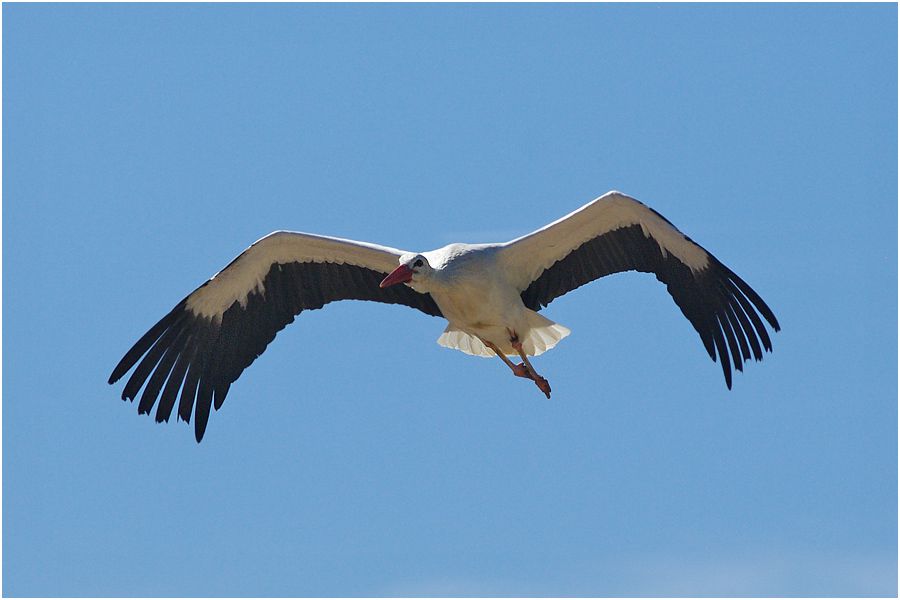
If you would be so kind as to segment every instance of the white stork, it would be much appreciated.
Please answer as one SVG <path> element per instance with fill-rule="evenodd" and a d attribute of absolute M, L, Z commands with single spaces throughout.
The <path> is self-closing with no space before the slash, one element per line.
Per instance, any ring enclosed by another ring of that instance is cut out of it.
<path fill-rule="evenodd" d="M 537 313 L 556 298 L 602 276 L 630 270 L 654 273 L 697 331 L 710 357 L 720 362 L 727 386 L 731 388 L 731 363 L 739 371 L 751 357 L 759 361 L 772 345 L 761 315 L 776 332 L 780 327 L 772 311 L 748 284 L 654 210 L 620 192 L 610 192 L 553 223 L 511 242 L 473 245 L 456 243 L 429 252 L 413 253 L 368 243 L 304 233 L 278 231 L 260 239 L 180 302 L 132 346 L 108 378 L 111 385 L 137 365 L 123 391 L 122 399 L 134 400 L 144 386 L 137 411 L 148 414 L 159 399 L 156 422 L 168 421 L 178 399 L 178 417 L 189 423 L 193 410 L 196 441 L 202 440 L 212 406 L 219 410 L 231 385 L 287 324 L 303 311 L 318 309 L 332 301 L 351 299 L 401 304 L 449 321 L 437 343 L 475 356 L 500 357 L 516 376 L 532 380 L 549 399 L 551 390 L 547 380 L 537 374 L 528 358 L 552 349 L 570 330 Z M 522 358 L 518 365 L 507 356 Z"/>

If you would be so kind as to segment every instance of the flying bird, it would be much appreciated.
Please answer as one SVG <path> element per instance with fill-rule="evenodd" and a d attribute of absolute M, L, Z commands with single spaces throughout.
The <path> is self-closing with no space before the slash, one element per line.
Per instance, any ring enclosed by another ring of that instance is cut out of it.
<path fill-rule="evenodd" d="M 528 359 L 553 348 L 571 331 L 538 313 L 556 298 L 600 277 L 626 271 L 653 272 L 697 331 L 711 359 L 720 363 L 728 389 L 732 384 L 732 364 L 739 372 L 751 357 L 758 361 L 772 346 L 763 318 L 775 332 L 781 329 L 771 309 L 747 283 L 653 209 L 624 194 L 612 191 L 537 231 L 505 243 L 471 244 L 455 243 L 436 250 L 414 253 L 369 243 L 305 233 L 278 230 L 257 241 L 180 302 L 137 341 L 116 366 L 108 381 L 112 385 L 137 365 L 122 391 L 122 399 L 134 400 L 142 388 L 137 412 L 149 414 L 156 403 L 156 422 L 167 421 L 178 403 L 177 417 L 189 423 L 193 413 L 196 441 L 203 439 L 212 406 L 219 410 L 232 384 L 285 326 L 303 311 L 318 309 L 336 300 L 364 300 L 404 305 L 448 322 L 437 343 L 471 355 L 500 358 L 515 376 L 530 380 L 550 399 L 551 387 Z"/>

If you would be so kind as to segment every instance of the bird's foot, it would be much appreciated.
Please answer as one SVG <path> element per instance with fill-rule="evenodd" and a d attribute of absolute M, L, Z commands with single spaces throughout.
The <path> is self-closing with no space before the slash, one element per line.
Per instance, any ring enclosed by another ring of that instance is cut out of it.
<path fill-rule="evenodd" d="M 551 388 L 548 381 L 544 378 L 536 374 L 536 378 L 533 378 L 533 380 L 537 386 L 545 395 L 547 399 L 551 399 Z"/>
<path fill-rule="evenodd" d="M 529 369 L 525 363 L 521 363 L 513 366 L 513 373 L 518 377 L 526 378 L 532 380 L 548 399 L 550 398 L 551 390 L 549 383 L 546 379 Z"/>

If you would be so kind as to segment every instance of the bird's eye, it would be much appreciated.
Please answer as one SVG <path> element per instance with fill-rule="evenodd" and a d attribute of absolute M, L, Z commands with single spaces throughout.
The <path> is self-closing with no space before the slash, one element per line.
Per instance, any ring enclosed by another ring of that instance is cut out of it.
<path fill-rule="evenodd" d="M 417 259 L 414 264 L 414 267 L 419 267 L 423 266 L 423 260 L 421 259 Z"/>

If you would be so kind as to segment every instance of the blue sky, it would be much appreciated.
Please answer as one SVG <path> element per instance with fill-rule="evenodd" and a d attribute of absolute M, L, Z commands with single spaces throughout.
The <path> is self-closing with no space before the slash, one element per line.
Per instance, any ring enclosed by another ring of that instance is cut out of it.
<path fill-rule="evenodd" d="M 897 589 L 897 15 L 896 5 L 492 5 L 3 5 L 3 594 L 20 596 L 299 595 L 896 595 Z M 180 299 L 256 239 L 277 228 L 310 231 L 424 251 L 455 241 L 502 241 L 535 229 L 611 189 L 620 189 L 651 205 L 756 287 L 782 322 L 773 353 L 737 376 L 731 393 L 691 327 L 652 275 L 627 274 L 605 279 L 555 301 L 545 313 L 574 333 L 535 364 L 554 386 L 552 402 L 497 361 L 470 357 L 435 345 L 444 323 L 401 307 L 345 302 L 302 315 L 233 386 L 199 446 L 184 423 L 154 424 L 105 381 L 132 342 Z"/>

